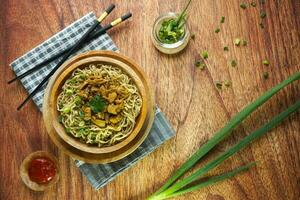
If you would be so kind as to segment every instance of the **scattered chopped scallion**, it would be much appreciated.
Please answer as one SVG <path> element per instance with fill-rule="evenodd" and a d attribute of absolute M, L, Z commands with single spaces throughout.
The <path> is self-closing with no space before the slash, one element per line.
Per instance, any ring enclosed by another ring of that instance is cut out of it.
<path fill-rule="evenodd" d="M 222 88 L 222 84 L 223 86 L 222 82 L 219 81 L 215 83 L 217 89 L 221 90 Z"/>
<path fill-rule="evenodd" d="M 200 70 L 204 70 L 206 66 L 204 63 L 201 63 L 199 67 Z"/>
<path fill-rule="evenodd" d="M 225 18 L 226 17 L 222 16 L 220 22 L 220 23 L 224 23 L 225 22 Z"/>
<path fill-rule="evenodd" d="M 247 7 L 245 3 L 241 3 L 240 6 L 240 8 L 244 9 L 248 8 Z"/>
<path fill-rule="evenodd" d="M 262 61 L 263 65 L 268 66 L 270 64 L 268 60 L 266 60 L 266 59 Z"/>
<path fill-rule="evenodd" d="M 201 61 L 197 60 L 196 62 L 195 60 L 195 66 L 198 67 L 201 65 Z"/>
<path fill-rule="evenodd" d="M 262 11 L 261 11 L 260 15 L 260 19 L 261 17 L 262 19 L 266 17 L 266 12 Z"/>
<path fill-rule="evenodd" d="M 195 37 L 195 34 L 192 34 L 191 36 L 191 40 L 192 38 L 194 41 Z"/>
<path fill-rule="evenodd" d="M 236 67 L 237 63 L 235 60 L 232 60 L 231 62 L 231 66 L 234 67 Z"/>
<path fill-rule="evenodd" d="M 235 45 L 238 46 L 240 45 L 241 41 L 241 39 L 237 38 L 236 38 L 234 42 Z"/>
<path fill-rule="evenodd" d="M 204 59 L 207 59 L 208 57 L 208 52 L 207 51 L 203 51 L 201 54 Z"/>
<path fill-rule="evenodd" d="M 226 87 L 230 87 L 232 83 L 230 80 L 226 80 L 225 79 L 224 84 Z"/>
<path fill-rule="evenodd" d="M 252 1 L 254 2 L 252 2 L 249 4 L 253 7 L 256 7 L 257 3 L 256 5 L 256 2 Z"/>
<path fill-rule="evenodd" d="M 262 30 L 264 28 L 264 24 L 261 22 L 260 21 L 259 25 Z"/>

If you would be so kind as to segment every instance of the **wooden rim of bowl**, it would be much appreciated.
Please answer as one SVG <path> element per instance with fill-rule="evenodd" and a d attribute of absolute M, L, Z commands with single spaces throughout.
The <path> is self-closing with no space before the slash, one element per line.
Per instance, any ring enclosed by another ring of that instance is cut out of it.
<path fill-rule="evenodd" d="M 151 109 L 148 103 L 150 97 L 147 97 L 147 92 L 145 91 L 149 89 L 149 84 L 144 73 L 138 65 L 134 62 L 128 58 L 117 53 L 109 51 L 91 51 L 76 56 L 64 63 L 56 73 L 54 74 L 49 83 L 52 82 L 50 89 L 45 91 L 50 92 L 49 98 L 49 102 L 48 107 L 43 107 L 43 113 L 47 114 L 47 117 L 44 118 L 45 123 L 51 123 L 59 136 L 66 142 L 70 145 L 80 150 L 85 152 L 97 154 L 106 153 L 110 153 L 118 150 L 122 148 L 128 144 L 137 136 L 143 125 L 145 121 L 147 112 Z M 83 143 L 76 138 L 65 132 L 63 125 L 59 123 L 57 119 L 58 115 L 58 112 L 56 107 L 58 94 L 61 92 L 61 88 L 65 82 L 71 75 L 74 70 L 78 68 L 83 68 L 88 67 L 88 65 L 93 63 L 102 64 L 107 64 L 111 65 L 120 69 L 128 75 L 134 81 L 138 88 L 141 95 L 143 101 L 140 113 L 136 120 L 135 127 L 127 138 L 119 143 L 109 147 L 99 147 L 94 145 L 90 145 Z"/>
<path fill-rule="evenodd" d="M 43 191 L 49 188 L 55 184 L 59 179 L 59 168 L 57 159 L 51 154 L 45 151 L 37 151 L 30 154 L 23 160 L 21 165 L 20 168 L 20 176 L 24 184 L 29 188 L 35 191 Z M 33 159 L 38 157 L 46 157 L 50 159 L 54 162 L 56 168 L 56 172 L 55 176 L 49 183 L 43 184 L 39 184 L 30 180 L 28 173 L 28 171 L 29 165 L 32 160 Z"/>

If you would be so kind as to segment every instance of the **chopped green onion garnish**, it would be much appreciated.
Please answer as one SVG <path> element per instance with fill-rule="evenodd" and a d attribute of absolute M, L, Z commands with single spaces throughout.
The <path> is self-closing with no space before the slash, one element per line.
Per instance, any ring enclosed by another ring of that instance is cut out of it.
<path fill-rule="evenodd" d="M 263 65 L 268 66 L 269 65 L 269 61 L 268 60 L 264 60 L 262 61 Z"/>
<path fill-rule="evenodd" d="M 215 31 L 215 33 L 219 33 L 220 32 L 220 28 L 216 28 Z"/>
<path fill-rule="evenodd" d="M 264 25 L 261 21 L 259 24 L 260 28 L 262 28 L 263 30 L 264 26 Z"/>
<path fill-rule="evenodd" d="M 237 65 L 237 62 L 234 60 L 231 61 L 231 66 L 234 67 Z"/>
<path fill-rule="evenodd" d="M 222 16 L 220 22 L 220 23 L 224 23 L 225 22 L 225 18 L 226 17 Z"/>
<path fill-rule="evenodd" d="M 201 54 L 204 59 L 207 59 L 208 57 L 208 52 L 207 51 L 203 51 Z"/>
<path fill-rule="evenodd" d="M 249 4 L 253 7 L 256 7 L 257 3 L 256 5 L 256 2 L 252 1 L 254 2 L 252 2 Z"/>
<path fill-rule="evenodd" d="M 262 19 L 266 17 L 266 13 L 263 11 L 261 11 L 260 15 L 260 19 L 261 17 Z"/>
<path fill-rule="evenodd" d="M 66 133 L 70 133 L 71 129 L 69 128 L 65 128 Z"/>
<path fill-rule="evenodd" d="M 242 43 L 243 46 L 247 46 L 247 41 L 245 40 L 243 40 Z"/>
<path fill-rule="evenodd" d="M 226 87 L 230 87 L 232 83 L 231 82 L 230 80 L 226 80 L 225 82 L 224 80 L 224 84 Z"/>
<path fill-rule="evenodd" d="M 184 36 L 185 32 L 185 27 L 187 12 L 187 10 L 191 2 L 191 0 L 189 0 L 183 11 L 177 16 L 173 18 L 164 20 L 161 25 L 158 33 L 158 37 L 161 42 L 168 44 L 176 43 L 177 42 Z"/>
<path fill-rule="evenodd" d="M 240 6 L 242 9 L 246 9 L 247 7 L 245 3 L 241 3 Z"/>
<path fill-rule="evenodd" d="M 238 46 L 240 45 L 241 41 L 241 39 L 237 38 L 236 38 L 234 42 L 235 45 Z"/>
<path fill-rule="evenodd" d="M 60 115 L 58 117 L 58 122 L 61 123 L 63 122 L 63 117 L 64 116 Z"/>
<path fill-rule="evenodd" d="M 215 84 L 217 88 L 217 89 L 221 90 L 222 88 L 222 82 L 218 81 L 219 82 L 215 82 L 217 83 Z"/>
<path fill-rule="evenodd" d="M 195 34 L 192 34 L 191 36 L 191 40 L 192 38 L 194 41 L 195 37 Z"/>
<path fill-rule="evenodd" d="M 80 110 L 79 112 L 79 116 L 82 118 L 83 118 L 85 114 L 84 113 L 84 112 Z"/>
<path fill-rule="evenodd" d="M 82 102 L 81 97 L 77 96 L 78 97 L 75 97 L 74 101 L 76 105 L 80 105 Z"/>
<path fill-rule="evenodd" d="M 201 63 L 199 67 L 201 69 L 199 70 L 204 70 L 206 66 L 204 63 Z"/>
<path fill-rule="evenodd" d="M 62 110 L 62 112 L 66 114 L 70 112 L 71 110 L 70 106 L 65 106 Z"/>
<path fill-rule="evenodd" d="M 69 95 L 73 94 L 73 90 L 71 89 L 66 89 L 66 94 Z"/>
<path fill-rule="evenodd" d="M 205 64 L 204 63 L 200 61 L 196 61 L 195 64 L 196 67 L 201 69 L 201 70 L 205 69 Z"/>
<path fill-rule="evenodd" d="M 229 47 L 228 46 L 224 46 L 223 50 L 225 51 L 229 51 Z"/>
<path fill-rule="evenodd" d="M 201 61 L 197 60 L 199 61 L 195 61 L 195 66 L 198 67 L 201 65 Z"/>

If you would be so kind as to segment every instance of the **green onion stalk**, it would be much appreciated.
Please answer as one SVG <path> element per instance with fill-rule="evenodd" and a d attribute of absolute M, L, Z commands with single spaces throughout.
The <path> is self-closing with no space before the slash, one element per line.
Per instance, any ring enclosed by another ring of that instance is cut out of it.
<path fill-rule="evenodd" d="M 189 176 L 181 180 L 177 181 L 180 177 L 190 169 L 205 155 L 219 143 L 232 133 L 232 130 L 242 122 L 247 117 L 278 92 L 286 86 L 295 81 L 300 79 L 300 72 L 296 73 L 277 85 L 266 92 L 238 113 L 221 129 L 206 143 L 195 152 L 173 175 L 158 191 L 148 198 L 150 200 L 157 200 L 164 199 L 180 195 L 185 193 L 190 192 L 215 182 L 226 179 L 223 177 L 229 178 L 236 174 L 236 170 L 229 172 L 230 176 L 229 175 L 218 177 L 209 182 L 203 182 L 189 187 L 189 185 L 205 175 L 206 173 L 220 164 L 235 153 L 248 145 L 254 140 L 263 135 L 278 125 L 291 114 L 297 111 L 300 107 L 300 101 L 298 101 L 283 112 L 276 116 L 260 128 L 253 132 L 231 148 L 220 155 L 215 159 Z M 243 171 L 251 167 L 253 164 L 242 167 Z"/>

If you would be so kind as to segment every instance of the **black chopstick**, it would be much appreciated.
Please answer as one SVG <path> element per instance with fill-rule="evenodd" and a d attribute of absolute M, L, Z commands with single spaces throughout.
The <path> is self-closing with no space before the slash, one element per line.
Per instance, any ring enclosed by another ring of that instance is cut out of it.
<path fill-rule="evenodd" d="M 80 46 L 84 43 L 89 34 L 91 34 L 94 29 L 98 26 L 100 22 L 98 21 L 96 21 L 88 30 L 76 44 L 67 52 L 59 62 L 50 72 L 42 81 L 27 97 L 18 107 L 17 110 L 19 110 L 34 96 L 49 79 L 55 72 L 67 59 L 74 51 L 78 50 Z M 133 15 L 130 13 L 128 13 L 122 16 L 123 17 L 118 18 L 109 24 L 104 26 L 103 28 L 96 32 L 98 33 L 95 33 L 101 35 L 103 34 L 108 30 L 115 26 L 131 17 Z"/>
<path fill-rule="evenodd" d="M 38 64 L 34 67 L 23 73 L 8 81 L 7 83 L 10 84 L 17 80 L 21 79 L 37 70 L 46 65 L 54 60 L 58 58 L 64 54 L 72 48 L 72 46 L 51 57 Z M 98 20 L 100 24 L 112 11 L 115 7 L 114 3 L 113 5 L 112 3 L 103 13 L 97 20 Z M 101 29 L 99 31 L 95 30 L 95 32 L 94 34 L 90 34 L 94 37 L 89 36 L 88 39 L 89 40 L 90 40 L 100 35 L 98 34 Z"/>

